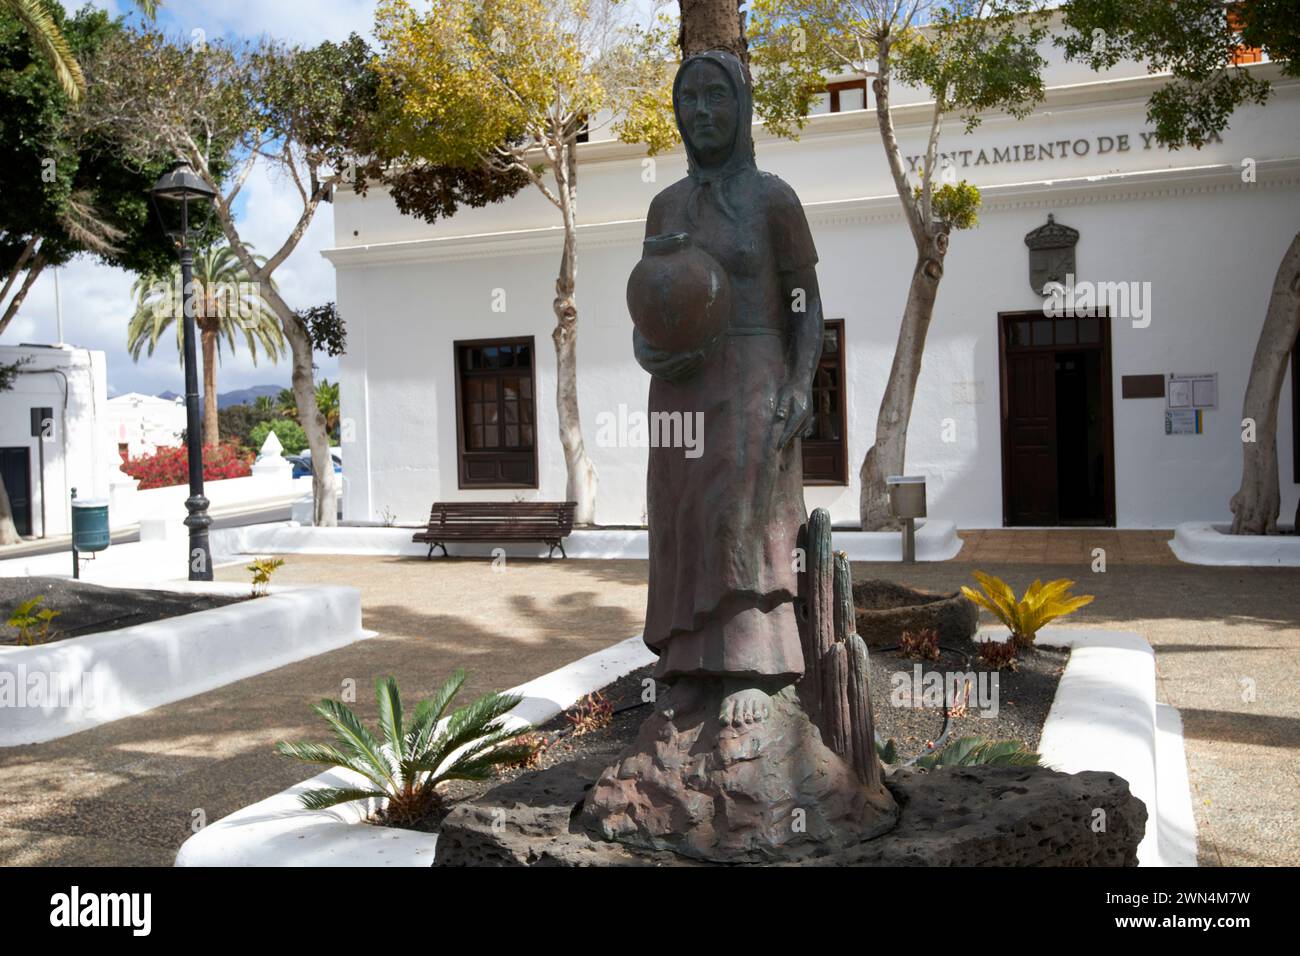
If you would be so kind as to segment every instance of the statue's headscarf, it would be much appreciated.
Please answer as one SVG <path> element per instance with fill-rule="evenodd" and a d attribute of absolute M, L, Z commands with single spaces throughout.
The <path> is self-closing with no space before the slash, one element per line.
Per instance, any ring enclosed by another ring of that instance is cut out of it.
<path fill-rule="evenodd" d="M 711 201 L 731 220 L 737 217 L 731 195 L 739 178 L 757 172 L 752 135 L 753 96 L 747 76 L 739 59 L 729 51 L 711 50 L 688 56 L 682 63 L 674 80 L 673 103 L 678 127 L 683 139 L 688 160 L 688 174 L 693 184 L 687 203 L 687 215 L 694 222 L 700 201 Z M 719 66 L 730 83 L 737 106 L 735 129 L 729 153 L 722 163 L 709 169 L 701 165 L 688 131 L 682 128 L 679 94 L 681 81 L 688 67 L 703 60 Z"/>

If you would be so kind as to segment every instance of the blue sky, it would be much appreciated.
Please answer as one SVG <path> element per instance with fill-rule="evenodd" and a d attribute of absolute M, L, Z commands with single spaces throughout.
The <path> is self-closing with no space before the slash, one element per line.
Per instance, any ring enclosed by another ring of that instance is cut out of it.
<path fill-rule="evenodd" d="M 126 349 L 125 331 L 131 307 L 130 287 L 136 276 L 81 257 L 57 271 L 64 315 L 64 340 L 74 345 L 103 350 L 107 355 L 109 385 L 112 393 L 182 391 L 183 379 L 173 338 L 169 336 L 153 355 L 134 363 Z M 208 37 L 268 35 L 304 44 L 342 38 L 355 31 L 370 35 L 375 0 L 163 0 L 157 22 L 169 34 L 187 35 L 202 29 Z M 333 245 L 333 209 L 323 203 L 296 251 L 276 273 L 276 281 L 290 306 L 300 308 L 334 299 L 333 267 L 320 256 L 320 250 Z M 279 246 L 301 207 L 293 187 L 261 169 L 254 172 L 236 208 L 242 234 L 267 255 Z M 4 338 L 5 344 L 57 341 L 54 271 L 44 271 Z M 218 375 L 218 389 L 224 391 L 264 383 L 288 385 L 290 370 L 287 360 L 255 366 L 244 352 L 223 355 Z M 94 0 L 93 6 L 137 19 L 133 4 L 111 0 Z M 337 378 L 337 361 L 318 355 L 319 377 Z M 70 12 L 85 2 L 62 1 Z"/>

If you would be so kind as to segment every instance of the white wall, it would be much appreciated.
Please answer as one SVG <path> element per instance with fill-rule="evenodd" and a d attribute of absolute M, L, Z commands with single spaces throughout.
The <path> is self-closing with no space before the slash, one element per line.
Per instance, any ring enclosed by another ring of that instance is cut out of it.
<path fill-rule="evenodd" d="M 31 474 L 32 532 L 41 533 L 39 454 L 40 439 L 30 437 L 30 407 L 51 407 L 54 411 L 54 428 L 49 440 L 44 442 L 47 535 L 70 533 L 70 492 L 75 486 L 79 498 L 108 497 L 109 468 L 117 462 L 116 446 L 110 445 L 105 419 L 107 379 L 104 352 L 66 347 L 0 346 L 0 363 L 7 364 L 26 358 L 31 359 L 21 370 L 11 391 L 0 393 L 0 446 L 30 448 Z"/>
<path fill-rule="evenodd" d="M 1276 265 L 1300 222 L 1300 83 L 1282 83 L 1268 107 L 1239 111 L 1222 141 L 1203 150 L 1171 152 L 1143 141 L 1147 80 L 1053 90 L 1042 110 L 1022 123 L 992 116 L 969 137 L 956 125 L 945 128 L 942 148 L 957 155 L 957 174 L 982 188 L 985 203 L 978 228 L 954 236 L 928 344 L 909 435 L 907 470 L 929 476 L 931 513 L 971 528 L 1002 525 L 997 312 L 1038 308 L 1042 300 L 1029 289 L 1025 233 L 1045 222 L 1048 213 L 1082 233 L 1077 252 L 1080 280 L 1149 282 L 1154 310 L 1147 329 L 1113 319 L 1112 361 L 1117 522 L 1122 527 L 1167 527 L 1186 519 L 1223 520 L 1240 474 L 1239 406 Z M 553 283 L 561 248 L 556 212 L 534 191 L 434 226 L 399 215 L 381 190 L 363 198 L 341 193 L 336 204 L 336 248 L 325 253 L 338 267 L 338 302 L 349 323 L 349 353 L 341 362 L 345 452 L 350 478 L 344 505 L 347 520 L 375 521 L 386 507 L 402 522 L 423 520 L 433 499 L 514 497 L 515 491 L 458 491 L 452 341 L 533 334 L 536 344 L 540 488 L 524 497 L 553 500 L 565 494 L 554 407 Z M 846 319 L 851 483 L 843 488 L 809 488 L 808 504 L 829 506 L 836 521 L 852 522 L 857 512 L 856 470 L 870 442 L 914 258 L 869 113 L 816 117 L 798 144 L 759 136 L 758 164 L 790 181 L 805 203 L 821 258 L 819 276 L 827 318 Z M 632 361 L 624 292 L 627 275 L 639 257 L 645 210 L 652 195 L 685 172 L 680 152 L 656 160 L 654 182 L 646 182 L 641 153 L 618 144 L 593 144 L 582 152 L 578 275 L 580 402 L 587 444 L 600 477 L 597 519 L 604 524 L 640 524 L 643 518 L 645 450 L 597 447 L 597 414 L 644 408 L 648 377 Z M 1162 400 L 1121 400 L 1122 374 L 1218 372 L 1220 399 L 1201 436 L 1164 436 Z M 1298 488 L 1292 476 L 1289 382 L 1284 389 L 1279 428 L 1284 520 L 1294 511 Z M 1068 157 L 980 163 L 1000 149 L 1068 141 Z M 921 151 L 924 109 L 898 114 L 905 155 Z M 953 418 L 957 441 L 943 443 L 940 428 Z M 491 310 L 496 289 L 505 291 L 505 313 Z M 1256 183 L 1242 182 L 1245 161 L 1255 164 Z"/>
<path fill-rule="evenodd" d="M 127 444 L 127 454 L 133 458 L 152 454 L 160 447 L 180 447 L 181 436 L 186 427 L 186 410 L 183 400 L 168 400 L 136 393 L 130 393 L 109 399 L 107 403 L 107 419 L 111 435 L 117 444 Z"/>

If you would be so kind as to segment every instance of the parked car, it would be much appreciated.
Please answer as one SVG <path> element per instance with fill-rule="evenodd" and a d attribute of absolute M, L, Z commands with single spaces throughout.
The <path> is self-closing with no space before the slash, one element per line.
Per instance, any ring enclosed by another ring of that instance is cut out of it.
<path fill-rule="evenodd" d="M 293 464 L 292 478 L 306 477 L 312 475 L 312 463 L 310 450 L 305 450 L 299 455 L 285 456 L 287 460 Z M 334 464 L 334 470 L 336 474 L 342 474 L 342 463 L 341 456 L 336 453 L 330 453 Z"/>

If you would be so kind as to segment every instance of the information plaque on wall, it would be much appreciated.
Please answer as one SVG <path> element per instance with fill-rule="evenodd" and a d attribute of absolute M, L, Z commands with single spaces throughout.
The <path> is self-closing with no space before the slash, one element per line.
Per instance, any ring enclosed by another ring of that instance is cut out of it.
<path fill-rule="evenodd" d="M 1165 411 L 1165 435 L 1203 434 L 1203 417 L 1201 409 L 1182 409 L 1172 408 Z"/>
<path fill-rule="evenodd" d="M 1168 409 L 1204 409 L 1217 407 L 1217 373 L 1187 374 L 1170 373 L 1166 395 Z"/>

